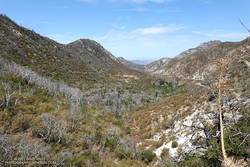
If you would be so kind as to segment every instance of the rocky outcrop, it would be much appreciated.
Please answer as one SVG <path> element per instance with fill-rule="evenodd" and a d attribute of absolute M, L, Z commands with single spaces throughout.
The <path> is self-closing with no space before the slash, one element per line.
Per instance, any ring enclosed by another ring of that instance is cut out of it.
<path fill-rule="evenodd" d="M 161 145 L 154 149 L 155 154 L 161 159 L 162 152 L 167 150 L 170 159 L 177 162 L 182 161 L 185 157 L 193 155 L 202 155 L 208 149 L 209 145 L 207 145 L 206 140 L 208 140 L 212 137 L 209 131 L 212 129 L 209 129 L 218 123 L 218 116 L 215 102 L 204 102 L 202 103 L 193 105 L 191 109 L 189 108 L 180 108 L 176 113 L 183 113 L 187 112 L 191 113 L 182 118 L 175 120 L 170 127 L 156 134 L 151 138 L 146 141 L 159 142 L 164 138 L 166 139 L 164 141 Z M 241 118 L 242 114 L 239 110 L 239 107 L 242 105 L 249 108 L 250 100 L 245 97 L 240 97 L 224 102 L 224 109 L 228 110 L 224 115 L 224 120 L 226 124 L 233 124 L 237 122 Z M 219 135 L 219 133 L 216 134 Z"/>

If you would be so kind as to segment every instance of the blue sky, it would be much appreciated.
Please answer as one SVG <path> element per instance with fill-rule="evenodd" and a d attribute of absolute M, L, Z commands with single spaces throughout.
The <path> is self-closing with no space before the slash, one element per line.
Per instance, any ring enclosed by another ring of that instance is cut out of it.
<path fill-rule="evenodd" d="M 174 57 L 179 53 L 189 48 L 194 47 L 203 42 L 211 40 L 234 41 L 238 41 L 244 39 L 248 35 L 243 27 L 239 23 L 238 19 L 241 18 L 244 23 L 250 27 L 250 0 L 0 0 L 0 13 L 4 13 L 19 24 L 35 31 L 42 35 L 49 37 L 61 43 L 68 43 L 81 38 L 88 38 L 96 40 L 117 57 L 123 57 L 130 60 L 155 60 L 164 57 Z"/>

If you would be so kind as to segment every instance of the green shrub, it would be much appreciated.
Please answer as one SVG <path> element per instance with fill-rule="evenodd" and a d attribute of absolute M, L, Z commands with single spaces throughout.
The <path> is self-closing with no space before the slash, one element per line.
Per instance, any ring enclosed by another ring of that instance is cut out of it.
<path fill-rule="evenodd" d="M 178 146 L 178 142 L 174 141 L 173 140 L 171 147 L 173 148 L 177 148 Z"/>
<path fill-rule="evenodd" d="M 243 141 L 247 135 L 243 135 L 245 134 L 249 134 L 250 132 L 250 125 L 249 127 L 250 121 L 250 116 L 249 114 L 245 114 L 238 122 L 237 124 L 231 125 L 231 128 L 225 128 L 225 135 L 224 133 L 225 141 L 225 146 L 228 156 L 232 156 L 236 157 L 238 156 L 245 157 L 249 156 L 249 152 L 248 154 L 246 148 L 250 146 L 250 141 L 246 139 L 244 143 Z M 209 143 L 209 147 L 205 153 L 204 158 L 209 162 L 210 166 L 219 166 L 220 162 L 219 159 L 222 159 L 221 147 L 220 142 L 220 138 L 218 137 L 213 137 L 208 141 Z M 214 132 L 215 133 L 217 129 L 216 128 L 218 127 L 215 127 Z M 238 135 L 234 135 L 237 134 L 238 132 Z"/>
<path fill-rule="evenodd" d="M 98 153 L 87 151 L 88 152 L 84 152 L 79 154 L 74 155 L 71 161 L 71 162 L 73 165 L 74 166 L 80 166 L 78 167 L 87 166 L 100 166 L 100 158 Z"/>
<path fill-rule="evenodd" d="M 189 157 L 187 158 L 182 162 L 179 164 L 179 166 L 184 167 L 207 167 L 211 165 L 210 163 L 210 165 L 203 159 L 199 157 Z"/>
<path fill-rule="evenodd" d="M 166 122 L 167 123 L 163 124 L 163 127 L 165 130 L 171 128 L 173 126 L 174 120 L 166 120 Z"/>
<path fill-rule="evenodd" d="M 177 167 L 175 163 L 169 160 L 164 160 L 163 165 L 165 167 Z"/>
<path fill-rule="evenodd" d="M 154 160 L 156 156 L 155 153 L 154 153 L 150 150 L 143 150 L 141 153 L 141 160 L 148 164 Z"/>
<path fill-rule="evenodd" d="M 132 159 L 133 158 L 133 154 L 131 150 L 127 150 L 120 149 L 116 150 L 115 154 L 117 158 L 121 159 L 119 160 L 126 159 Z"/>
<path fill-rule="evenodd" d="M 116 139 L 114 138 L 108 137 L 107 139 L 106 137 L 105 146 L 106 147 L 108 147 L 112 150 L 110 151 L 114 151 L 118 144 Z"/>
<path fill-rule="evenodd" d="M 250 140 L 249 135 L 247 140 L 246 136 L 247 138 L 247 134 L 250 134 L 250 114 L 245 114 L 239 121 L 237 124 L 233 125 L 233 128 L 227 129 L 225 133 L 225 140 L 226 138 L 225 144 L 226 150 L 229 156 L 247 156 L 248 153 L 248 155 L 250 154 L 245 151 L 247 151 L 246 148 L 250 146 Z M 236 134 L 240 132 L 242 133 L 237 135 Z M 236 130 L 238 131 L 235 131 Z"/>
<path fill-rule="evenodd" d="M 100 144 L 103 138 L 103 136 L 100 130 L 97 130 L 95 133 L 95 139 L 98 144 Z"/>

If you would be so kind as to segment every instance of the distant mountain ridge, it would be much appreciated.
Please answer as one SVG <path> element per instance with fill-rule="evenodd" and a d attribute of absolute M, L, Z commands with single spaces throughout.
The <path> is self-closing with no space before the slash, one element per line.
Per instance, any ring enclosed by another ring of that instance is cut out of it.
<path fill-rule="evenodd" d="M 147 59 L 143 60 L 135 60 L 131 59 L 133 60 L 128 60 L 136 64 L 143 65 L 149 64 L 150 63 L 154 61 L 155 60 L 145 60 Z"/>
<path fill-rule="evenodd" d="M 129 61 L 125 59 L 122 57 L 118 57 L 118 60 L 124 65 L 129 68 L 140 72 L 144 72 L 145 70 L 145 66 L 140 64 L 137 64 L 131 61 Z"/>
<path fill-rule="evenodd" d="M 210 41 L 203 43 L 198 46 L 194 48 L 189 49 L 181 53 L 174 58 L 181 58 L 192 54 L 199 51 L 204 51 L 209 49 L 220 44 L 222 42 L 218 40 L 213 40 L 215 41 Z"/>
<path fill-rule="evenodd" d="M 198 46 L 194 48 L 189 49 L 181 53 L 173 58 L 163 58 L 157 61 L 151 63 L 147 65 L 146 66 L 146 72 L 147 72 L 154 75 L 166 75 L 165 72 L 169 67 L 168 68 L 169 63 L 174 62 L 172 61 L 178 60 L 185 57 L 193 54 L 197 52 L 205 51 L 220 44 L 222 42 L 220 41 L 211 41 L 203 43 Z"/>
<path fill-rule="evenodd" d="M 169 57 L 158 59 L 160 60 L 154 61 L 152 62 L 144 65 L 140 65 L 124 59 L 125 58 L 120 59 L 121 63 L 122 63 L 129 68 L 142 72 L 147 73 L 153 75 L 166 75 L 164 74 L 168 67 L 168 64 L 174 60 L 178 60 L 185 57 L 193 54 L 197 52 L 205 51 L 210 49 L 221 44 L 221 41 L 215 40 L 214 41 L 210 41 L 203 43 L 198 46 L 194 48 L 189 49 L 181 53 L 173 58 L 167 58 Z"/>
<path fill-rule="evenodd" d="M 203 79 L 205 75 L 210 74 L 211 74 L 214 68 L 212 67 L 214 62 L 219 59 L 229 55 L 232 52 L 240 46 L 243 45 L 244 41 L 240 42 L 226 42 L 212 41 L 201 45 L 196 48 L 198 49 L 189 49 L 189 50 L 182 53 L 169 61 L 161 67 L 150 74 L 164 76 L 168 78 L 178 78 L 183 80 L 190 79 L 198 80 Z"/>

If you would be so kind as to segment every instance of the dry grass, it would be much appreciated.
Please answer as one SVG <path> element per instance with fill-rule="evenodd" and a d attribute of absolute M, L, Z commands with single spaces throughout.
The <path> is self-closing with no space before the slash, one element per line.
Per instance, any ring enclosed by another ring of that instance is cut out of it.
<path fill-rule="evenodd" d="M 158 103 L 148 106 L 143 106 L 145 107 L 139 109 L 132 114 L 129 124 L 132 130 L 132 136 L 134 136 L 140 139 L 146 139 L 150 138 L 158 132 L 163 129 L 166 124 L 171 124 L 171 121 L 182 118 L 186 116 L 192 112 L 191 108 L 195 104 L 200 102 L 204 100 L 203 96 L 201 96 L 205 94 L 203 93 L 184 93 L 186 94 L 182 94 L 169 97 L 164 99 Z"/>
<path fill-rule="evenodd" d="M 248 166 L 246 162 L 242 159 L 238 160 L 236 160 L 232 158 L 225 158 L 227 159 L 223 160 L 222 165 L 222 167 L 247 167 Z"/>

